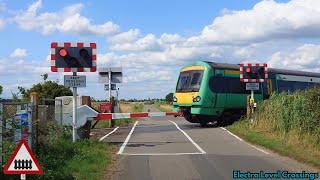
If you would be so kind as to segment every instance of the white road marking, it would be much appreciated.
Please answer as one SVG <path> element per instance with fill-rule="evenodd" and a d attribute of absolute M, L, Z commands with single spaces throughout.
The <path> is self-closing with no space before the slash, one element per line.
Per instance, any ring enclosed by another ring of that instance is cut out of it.
<path fill-rule="evenodd" d="M 117 127 L 112 131 L 107 134 L 101 138 L 100 137 L 99 142 L 106 138 L 107 137 L 114 132 L 119 128 L 119 126 Z"/>
<path fill-rule="evenodd" d="M 223 127 L 219 127 L 222 129 L 227 132 L 231 135 L 238 139 L 238 140 L 243 141 L 243 139 L 242 139 L 229 131 Z"/>
<path fill-rule="evenodd" d="M 203 154 L 205 153 L 196 152 L 194 153 L 122 153 L 121 155 L 136 156 L 154 156 L 169 155 L 192 155 Z"/>
<path fill-rule="evenodd" d="M 194 146 L 203 154 L 206 154 L 206 152 L 197 144 L 188 136 L 188 134 L 181 129 L 179 127 L 176 123 L 170 120 L 169 121 L 174 124 L 177 128 L 179 130 L 183 133 Z"/>
<path fill-rule="evenodd" d="M 228 130 L 223 127 L 219 127 L 222 129 L 227 132 L 231 135 L 238 139 L 239 140 L 246 143 L 248 145 L 268 155 L 270 154 L 270 153 L 259 148 L 245 141 Z"/>
<path fill-rule="evenodd" d="M 134 130 L 134 129 L 136 126 L 138 122 L 137 120 L 134 125 L 128 135 L 126 139 L 125 140 L 125 141 L 120 148 L 117 154 L 122 154 L 124 150 L 125 146 L 126 146 Z"/>

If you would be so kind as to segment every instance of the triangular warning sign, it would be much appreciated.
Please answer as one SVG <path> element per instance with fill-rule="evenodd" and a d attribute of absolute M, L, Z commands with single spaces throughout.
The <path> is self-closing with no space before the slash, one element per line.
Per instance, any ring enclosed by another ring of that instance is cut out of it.
<path fill-rule="evenodd" d="M 24 139 L 20 141 L 13 154 L 6 165 L 4 169 L 4 174 L 41 174 L 44 172 L 43 171 L 35 157 L 27 143 Z"/>

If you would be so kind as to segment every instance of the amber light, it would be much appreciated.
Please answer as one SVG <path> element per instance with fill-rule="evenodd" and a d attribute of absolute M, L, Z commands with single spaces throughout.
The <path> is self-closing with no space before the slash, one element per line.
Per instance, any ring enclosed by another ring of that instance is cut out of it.
<path fill-rule="evenodd" d="M 252 71 L 251 70 L 250 68 L 246 68 L 246 72 L 248 73 Z"/>
<path fill-rule="evenodd" d="M 63 57 L 67 56 L 68 53 L 66 49 L 60 49 L 59 51 L 59 55 Z"/>

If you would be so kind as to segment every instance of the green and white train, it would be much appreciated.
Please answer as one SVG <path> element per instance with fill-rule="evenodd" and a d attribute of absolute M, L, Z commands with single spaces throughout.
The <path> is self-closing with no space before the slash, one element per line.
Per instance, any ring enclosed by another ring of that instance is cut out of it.
<path fill-rule="evenodd" d="M 186 120 L 192 123 L 200 123 L 203 127 L 209 122 L 217 121 L 219 125 L 224 125 L 230 123 L 230 119 L 232 121 L 237 119 L 246 112 L 247 101 L 247 97 L 251 92 L 246 90 L 245 83 L 240 82 L 239 65 L 209 62 L 197 61 L 182 68 L 176 87 L 173 100 L 173 112 L 182 112 Z M 298 89 L 302 90 L 316 86 L 320 81 L 320 73 L 297 71 L 280 69 L 268 68 L 268 83 L 260 83 L 260 90 L 255 92 L 254 98 L 256 103 L 268 98 L 272 92 L 279 92 L 284 91 L 293 92 Z"/>

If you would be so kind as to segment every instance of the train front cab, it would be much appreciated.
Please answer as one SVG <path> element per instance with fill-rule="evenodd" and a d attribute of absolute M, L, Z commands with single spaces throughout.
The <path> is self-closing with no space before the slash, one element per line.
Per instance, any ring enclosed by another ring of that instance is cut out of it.
<path fill-rule="evenodd" d="M 186 120 L 192 123 L 200 123 L 199 118 L 200 115 L 208 113 L 212 111 L 212 105 L 210 108 L 210 101 L 213 99 L 208 98 L 209 93 L 207 88 L 208 84 L 207 78 L 211 72 L 211 68 L 208 64 L 204 63 L 198 63 L 200 64 L 195 64 L 191 66 L 183 68 L 180 73 L 179 78 L 177 82 L 176 89 L 175 94 L 174 92 L 173 112 L 181 111 Z"/>

